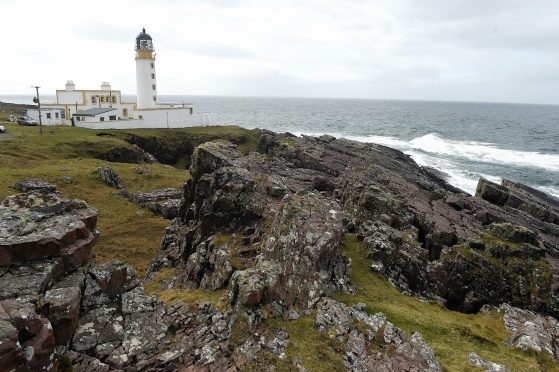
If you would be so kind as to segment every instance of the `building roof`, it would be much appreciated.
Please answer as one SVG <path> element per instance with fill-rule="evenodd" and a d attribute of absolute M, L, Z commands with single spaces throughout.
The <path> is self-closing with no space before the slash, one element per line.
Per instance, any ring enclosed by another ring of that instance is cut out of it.
<path fill-rule="evenodd" d="M 102 108 L 98 107 L 100 108 L 92 108 L 87 110 L 79 111 L 73 114 L 72 116 L 85 116 L 92 117 L 109 112 L 117 109 L 113 108 Z"/>
<path fill-rule="evenodd" d="M 139 40 L 152 40 L 151 36 L 150 35 L 146 33 L 145 28 L 143 28 L 141 33 L 138 35 L 136 39 Z"/>

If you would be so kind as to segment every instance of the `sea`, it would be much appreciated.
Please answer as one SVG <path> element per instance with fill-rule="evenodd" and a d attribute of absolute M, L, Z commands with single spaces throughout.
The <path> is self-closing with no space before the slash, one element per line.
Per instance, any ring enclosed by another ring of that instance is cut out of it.
<path fill-rule="evenodd" d="M 559 198 L 559 105 L 387 100 L 354 99 L 250 97 L 208 96 L 159 96 L 160 102 L 188 103 L 194 105 L 194 113 L 213 125 L 228 124 L 249 128 L 260 128 L 300 135 L 316 136 L 326 134 L 358 141 L 379 144 L 398 149 L 411 156 L 418 164 L 433 167 L 447 174 L 449 183 L 473 195 L 480 176 L 498 182 L 503 178 L 523 183 Z M 0 101 L 19 103 L 32 103 L 32 96 L 0 96 Z M 42 100 L 47 101 L 55 97 L 43 96 Z M 135 96 L 123 96 L 129 100 L 135 100 Z"/>

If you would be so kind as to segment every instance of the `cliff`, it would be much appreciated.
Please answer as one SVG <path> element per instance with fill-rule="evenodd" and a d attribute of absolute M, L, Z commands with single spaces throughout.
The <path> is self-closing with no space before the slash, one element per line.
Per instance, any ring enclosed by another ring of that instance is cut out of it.
<path fill-rule="evenodd" d="M 104 217 L 86 203 L 62 196 L 53 184 L 32 180 L 16 185 L 22 193 L 7 198 L 0 207 L 0 364 L 8 370 L 201 370 L 334 370 L 377 371 L 464 369 L 471 364 L 490 370 L 507 366 L 514 369 L 557 369 L 559 334 L 557 330 L 558 300 L 559 211 L 557 200 L 528 187 L 506 180 L 500 185 L 481 179 L 475 197 L 461 192 L 402 153 L 386 147 L 324 136 L 317 138 L 257 131 L 256 151 L 239 151 L 237 145 L 224 141 L 202 143 L 189 154 L 190 176 L 184 184 L 179 206 L 143 279 L 138 278 L 133 268 L 119 261 L 96 265 L 91 251 L 98 238 L 97 220 Z M 101 177 L 131 200 L 157 212 L 168 193 L 128 193 L 113 169 L 99 168 Z"/>

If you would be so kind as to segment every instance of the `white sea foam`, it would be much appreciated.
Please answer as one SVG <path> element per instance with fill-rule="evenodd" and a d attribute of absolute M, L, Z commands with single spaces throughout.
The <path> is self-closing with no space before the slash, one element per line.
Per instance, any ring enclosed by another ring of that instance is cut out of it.
<path fill-rule="evenodd" d="M 345 135 L 338 133 L 326 133 L 338 138 L 343 137 L 354 141 L 379 144 L 398 149 L 411 156 L 419 165 L 432 167 L 449 175 L 448 182 L 452 185 L 474 195 L 479 178 L 483 177 L 497 183 L 501 183 L 501 178 L 493 175 L 473 172 L 458 168 L 455 161 L 467 161 L 538 168 L 554 172 L 559 172 L 559 155 L 514 150 L 497 147 L 495 144 L 475 141 L 459 141 L 446 139 L 434 133 L 415 138 L 407 141 L 391 136 L 378 136 L 374 135 L 366 136 Z M 559 197 L 559 190 L 552 187 L 537 186 L 539 189 L 549 194 Z M 314 136 L 319 136 L 325 133 L 297 133 Z"/>
<path fill-rule="evenodd" d="M 412 139 L 409 143 L 411 148 L 431 153 L 465 159 L 470 161 L 487 163 L 540 168 L 550 171 L 559 172 L 559 155 L 515 150 L 510 149 L 500 148 L 493 144 L 473 141 L 458 141 L 446 139 L 439 136 L 436 134 L 432 133 L 424 136 Z"/>
<path fill-rule="evenodd" d="M 534 186 L 538 189 L 544 192 L 557 198 L 559 198 L 559 189 L 554 187 L 548 186 Z"/>
<path fill-rule="evenodd" d="M 448 179 L 446 181 L 452 185 L 472 195 L 474 195 L 480 175 L 495 182 L 501 182 L 501 178 L 490 175 L 473 173 L 466 170 L 458 169 L 452 162 L 447 159 L 437 157 L 413 150 L 405 151 L 405 153 L 411 156 L 419 165 L 432 167 L 448 175 Z"/>

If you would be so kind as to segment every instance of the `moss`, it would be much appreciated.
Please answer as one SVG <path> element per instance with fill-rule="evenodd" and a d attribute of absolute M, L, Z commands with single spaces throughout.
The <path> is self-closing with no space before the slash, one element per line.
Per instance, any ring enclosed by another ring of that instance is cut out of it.
<path fill-rule="evenodd" d="M 187 304 L 197 304 L 212 303 L 216 308 L 224 309 L 227 305 L 225 289 L 213 291 L 208 291 L 196 288 L 185 288 L 175 287 L 167 288 L 166 281 L 176 276 L 177 269 L 173 268 L 163 268 L 151 278 L 144 283 L 145 292 L 149 295 L 153 295 L 159 297 L 165 304 L 172 304 L 178 301 L 181 301 Z"/>
<path fill-rule="evenodd" d="M 73 371 L 72 362 L 68 356 L 66 355 L 57 354 L 56 359 L 57 365 L 56 363 L 57 372 L 71 372 Z"/>
<path fill-rule="evenodd" d="M 231 330 L 230 341 L 237 345 L 241 345 L 251 334 L 251 330 L 248 321 L 247 315 L 243 312 L 239 311 L 236 316 L 235 322 L 234 322 Z"/>
<path fill-rule="evenodd" d="M 355 236 L 347 235 L 341 248 L 352 261 L 352 270 L 350 278 L 359 290 L 354 294 L 341 293 L 335 296 L 337 300 L 350 304 L 361 302 L 366 303 L 366 311 L 370 313 L 383 312 L 393 324 L 409 334 L 420 332 L 435 352 L 437 358 L 445 370 L 452 371 L 473 370 L 468 361 L 468 353 L 474 352 L 484 359 L 503 364 L 514 371 L 549 370 L 557 370 L 558 366 L 546 354 L 529 352 L 509 348 L 504 341 L 511 336 L 504 325 L 500 314 L 494 312 L 487 314 L 467 314 L 451 311 L 440 305 L 433 303 L 425 303 L 401 293 L 383 277 L 368 270 L 372 262 L 366 258 L 365 246 Z"/>
<path fill-rule="evenodd" d="M 345 371 L 343 363 L 343 354 L 346 350 L 346 345 L 337 341 L 336 339 L 318 331 L 314 325 L 315 314 L 301 316 L 298 320 L 290 321 L 277 318 L 269 319 L 264 322 L 264 327 L 272 334 L 281 329 L 286 330 L 289 335 L 289 342 L 285 352 L 291 362 L 296 358 L 301 358 L 303 366 L 309 371 Z"/>

